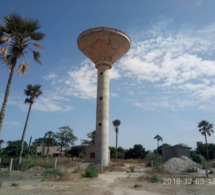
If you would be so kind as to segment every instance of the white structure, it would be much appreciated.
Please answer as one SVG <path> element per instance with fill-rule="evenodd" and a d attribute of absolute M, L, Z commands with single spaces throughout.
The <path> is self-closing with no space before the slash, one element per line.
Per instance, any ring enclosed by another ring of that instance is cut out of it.
<path fill-rule="evenodd" d="M 101 27 L 87 30 L 81 33 L 78 38 L 78 46 L 81 51 L 92 61 L 93 61 L 98 71 L 97 78 L 97 100 L 96 123 L 96 142 L 95 163 L 100 164 L 107 166 L 109 162 L 108 154 L 109 138 L 109 71 L 111 68 L 113 63 L 121 57 L 129 50 L 130 46 L 130 40 L 128 36 L 124 33 L 116 29 L 110 28 Z"/>

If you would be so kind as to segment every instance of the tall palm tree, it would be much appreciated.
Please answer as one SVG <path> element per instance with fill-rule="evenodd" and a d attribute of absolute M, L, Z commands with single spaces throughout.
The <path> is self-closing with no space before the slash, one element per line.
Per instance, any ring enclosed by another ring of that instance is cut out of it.
<path fill-rule="evenodd" d="M 119 127 L 121 123 L 121 121 L 117 119 L 116 119 L 112 122 L 115 129 L 116 135 L 116 141 L 115 154 L 115 160 L 117 160 L 117 151 L 118 141 L 118 137 Z"/>
<path fill-rule="evenodd" d="M 157 135 L 153 138 L 157 140 L 157 149 L 159 146 L 159 141 L 163 141 L 163 138 L 159 135 Z"/>
<path fill-rule="evenodd" d="M 23 151 L 24 143 L 24 139 L 26 131 L 29 118 L 32 106 L 35 102 L 35 99 L 39 97 L 42 93 L 41 88 L 40 90 L 41 86 L 42 85 L 34 85 L 34 86 L 29 84 L 28 86 L 27 84 L 27 88 L 24 91 L 24 92 L 27 97 L 24 102 L 29 104 L 29 107 L 25 123 L 22 135 L 21 142 L 20 152 L 19 157 L 18 164 L 22 163 L 21 162 L 22 155 Z"/>
<path fill-rule="evenodd" d="M 45 34 L 38 31 L 40 26 L 37 20 L 33 20 L 22 17 L 16 14 L 11 14 L 4 17 L 4 22 L 0 24 L 0 57 L 7 66 L 9 70 L 9 76 L 6 87 L 4 98 L 1 109 L 0 116 L 0 135 L 1 133 L 2 127 L 5 114 L 6 106 L 8 101 L 10 89 L 15 68 L 18 63 L 20 63 L 19 67 L 18 67 L 20 75 L 24 74 L 28 69 L 29 63 L 29 59 L 28 51 L 32 52 L 33 58 L 36 62 L 40 63 L 40 53 L 33 48 L 41 49 L 41 46 L 36 42 L 42 40 L 45 36 Z M 18 61 L 22 59 L 21 63 Z M 27 57 L 27 60 L 24 58 Z"/>
<path fill-rule="evenodd" d="M 198 126 L 199 130 L 201 133 L 205 138 L 206 147 L 207 153 L 207 161 L 209 161 L 208 146 L 207 139 L 207 135 L 210 136 L 211 136 L 211 133 L 213 133 L 213 124 L 211 124 L 207 121 L 206 120 L 202 120 L 202 121 L 198 123 Z"/>

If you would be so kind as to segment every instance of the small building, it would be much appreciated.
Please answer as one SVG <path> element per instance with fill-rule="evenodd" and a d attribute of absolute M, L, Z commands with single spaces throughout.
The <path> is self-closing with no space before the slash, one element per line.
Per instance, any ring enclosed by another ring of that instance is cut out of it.
<path fill-rule="evenodd" d="M 57 147 L 50 147 L 44 146 L 46 147 L 42 146 L 37 146 L 36 150 L 36 154 L 39 156 L 44 156 L 48 155 L 55 156 L 60 156 L 64 155 L 64 153 L 60 151 L 61 150 Z"/>
<path fill-rule="evenodd" d="M 95 153 L 96 149 L 95 144 L 92 144 L 88 146 L 87 145 L 85 149 L 86 153 L 86 162 L 93 163 L 95 163 L 95 156 L 96 154 Z M 108 149 L 109 158 L 108 163 L 110 163 L 110 149 Z"/>
<path fill-rule="evenodd" d="M 178 158 L 177 157 L 185 156 L 189 158 L 190 156 L 190 150 L 191 148 L 186 146 L 180 145 L 174 145 L 176 146 L 167 147 L 162 149 L 162 152 L 163 162 L 165 162 L 170 159 L 174 157 Z"/>

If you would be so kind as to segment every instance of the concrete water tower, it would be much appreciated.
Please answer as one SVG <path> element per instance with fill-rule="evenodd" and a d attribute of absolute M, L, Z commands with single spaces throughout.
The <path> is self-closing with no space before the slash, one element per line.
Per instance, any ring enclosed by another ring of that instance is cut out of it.
<path fill-rule="evenodd" d="M 97 98 L 96 121 L 96 140 L 95 163 L 100 165 L 107 166 L 109 162 L 109 147 L 109 86 L 109 71 L 112 67 L 113 63 L 123 56 L 129 49 L 131 44 L 130 39 L 125 33 L 119 30 L 112 28 L 101 27 L 97 28 L 93 28 L 85 31 L 80 34 L 77 41 L 79 49 L 94 63 L 97 70 Z"/>

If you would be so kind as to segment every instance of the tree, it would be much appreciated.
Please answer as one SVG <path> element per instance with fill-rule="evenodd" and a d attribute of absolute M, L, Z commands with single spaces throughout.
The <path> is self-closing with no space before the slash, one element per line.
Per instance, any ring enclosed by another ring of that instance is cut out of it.
<path fill-rule="evenodd" d="M 56 135 L 53 133 L 55 132 L 49 131 L 45 133 L 44 140 L 45 145 L 48 147 L 47 150 L 46 156 L 50 155 L 49 154 L 50 148 L 50 146 L 58 146 L 58 144 L 55 138 L 56 138 Z"/>
<path fill-rule="evenodd" d="M 18 162 L 19 165 L 21 162 L 21 161 L 23 150 L 24 140 L 27 127 L 30 114 L 32 106 L 35 102 L 35 99 L 39 97 L 42 93 L 41 88 L 40 90 L 41 86 L 42 85 L 34 85 L 34 86 L 29 84 L 28 86 L 27 84 L 27 88 L 24 91 L 25 95 L 28 97 L 26 98 L 24 103 L 28 103 L 29 105 L 29 107 L 25 123 L 22 135 L 21 142 L 20 152 Z"/>
<path fill-rule="evenodd" d="M 7 146 L 4 151 L 5 151 L 5 155 L 9 157 L 17 157 L 19 154 L 21 142 L 20 140 L 15 140 L 17 141 L 9 141 L 7 142 Z M 27 142 L 24 142 L 23 153 L 24 156 L 27 155 Z"/>
<path fill-rule="evenodd" d="M 69 148 L 67 147 L 71 146 L 74 146 L 75 144 L 75 140 L 76 142 L 77 138 L 78 137 L 74 136 L 73 131 L 69 126 L 62 126 L 64 127 L 59 127 L 59 131 L 61 131 L 56 133 L 56 138 L 59 143 L 61 151 L 62 153 L 63 147 Z"/>
<path fill-rule="evenodd" d="M 38 48 L 36 49 L 41 49 L 41 46 L 36 42 L 41 40 L 45 37 L 44 33 L 39 32 L 38 30 L 40 26 L 37 20 L 33 20 L 25 18 L 23 18 L 16 14 L 11 14 L 4 17 L 4 23 L 0 23 L 0 57 L 7 66 L 9 70 L 9 77 L 7 83 L 3 101 L 0 114 L 0 135 L 2 128 L 3 122 L 6 110 L 6 106 L 8 101 L 10 89 L 15 68 L 19 61 L 19 59 L 23 58 L 22 62 L 18 67 L 20 75 L 24 74 L 28 69 L 29 61 L 25 61 L 25 55 L 29 59 L 28 51 L 31 51 L 33 55 L 33 59 L 40 64 L 40 53 L 32 48 L 31 46 Z"/>
<path fill-rule="evenodd" d="M 162 155 L 162 149 L 165 148 L 170 147 L 172 146 L 166 143 L 163 143 L 162 145 L 158 147 L 156 151 L 153 152 L 156 152 L 160 155 Z"/>
<path fill-rule="evenodd" d="M 125 159 L 137 159 L 142 158 L 140 159 L 144 158 L 147 154 L 147 152 L 146 152 L 144 147 L 140 144 L 135 144 L 134 147 L 129 149 L 125 151 Z"/>
<path fill-rule="evenodd" d="M 159 146 L 159 141 L 163 141 L 163 138 L 159 135 L 157 135 L 153 138 L 157 140 L 157 149 Z"/>
<path fill-rule="evenodd" d="M 96 130 L 93 131 L 87 134 L 87 137 L 91 140 L 80 140 L 82 141 L 82 145 L 87 145 L 85 146 L 94 145 L 95 144 L 96 134 Z"/>
<path fill-rule="evenodd" d="M 202 121 L 198 123 L 199 132 L 201 132 L 201 134 L 205 137 L 205 141 L 207 154 L 207 161 L 209 161 L 208 146 L 207 139 L 207 135 L 210 136 L 211 136 L 211 133 L 213 133 L 213 124 L 211 124 L 207 121 L 206 120 L 202 120 Z M 206 163 L 206 177 L 208 177 L 208 168 Z"/>
<path fill-rule="evenodd" d="M 204 137 L 205 137 L 205 141 L 207 154 L 207 159 L 209 162 L 208 148 L 207 137 L 208 136 L 206 135 L 211 136 L 211 133 L 213 133 L 213 124 L 211 124 L 207 121 L 206 120 L 202 120 L 202 121 L 198 123 L 198 126 L 199 130 Z"/>
<path fill-rule="evenodd" d="M 118 141 L 118 137 L 119 127 L 121 123 L 121 121 L 117 119 L 116 119 L 112 122 L 115 129 L 116 135 L 116 147 L 115 160 L 117 160 L 117 151 Z"/>

